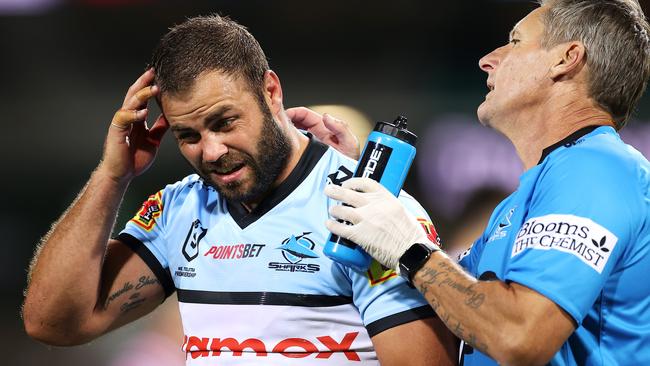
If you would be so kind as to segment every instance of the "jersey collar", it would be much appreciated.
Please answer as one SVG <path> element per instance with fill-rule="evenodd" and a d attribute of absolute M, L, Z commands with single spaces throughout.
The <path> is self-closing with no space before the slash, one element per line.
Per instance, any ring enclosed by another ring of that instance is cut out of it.
<path fill-rule="evenodd" d="M 306 134 L 309 138 L 309 143 L 298 162 L 290 174 L 281 184 L 270 192 L 257 206 L 253 211 L 249 212 L 238 202 L 231 201 L 227 201 L 227 208 L 234 221 L 243 229 L 257 220 L 281 202 L 295 190 L 307 177 L 327 150 L 328 147 L 314 138 L 311 134 Z"/>
<path fill-rule="evenodd" d="M 537 164 L 537 165 L 541 164 L 544 159 L 552 152 L 558 148 L 563 146 L 568 147 L 573 146 L 577 140 L 593 131 L 597 128 L 603 125 L 591 125 L 582 128 L 576 131 L 570 135 L 563 139 L 543 149 L 542 154 Z"/>

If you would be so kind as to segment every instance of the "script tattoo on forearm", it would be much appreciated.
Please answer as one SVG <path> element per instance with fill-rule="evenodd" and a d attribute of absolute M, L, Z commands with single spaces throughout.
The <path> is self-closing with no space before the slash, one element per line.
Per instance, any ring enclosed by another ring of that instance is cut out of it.
<path fill-rule="evenodd" d="M 420 279 L 417 284 L 420 291 L 430 303 L 432 307 L 439 317 L 454 334 L 468 344 L 484 353 L 487 353 L 488 347 L 485 342 L 481 342 L 475 334 L 467 330 L 459 318 L 454 317 L 434 296 L 434 287 L 446 287 L 450 288 L 464 296 L 464 304 L 474 310 L 480 308 L 485 299 L 485 294 L 476 291 L 473 284 L 465 284 L 466 281 L 461 273 L 455 267 L 443 262 L 437 262 L 437 268 L 431 268 L 425 267 L 421 270 L 419 275 Z"/>
<path fill-rule="evenodd" d="M 147 298 L 141 297 L 140 296 L 140 292 L 137 292 L 132 295 L 131 295 L 127 301 L 120 306 L 120 312 L 125 313 L 140 306 L 146 299 Z"/>
<path fill-rule="evenodd" d="M 135 285 L 129 281 L 125 282 L 123 286 L 118 290 L 112 294 L 108 296 L 104 308 L 108 308 L 109 304 L 118 298 L 124 295 L 132 290 L 140 290 L 147 286 L 153 285 L 158 283 L 158 280 L 149 276 L 141 276 L 138 280 Z M 141 304 L 147 299 L 140 297 L 140 292 L 138 291 L 131 295 L 127 301 L 123 304 L 120 307 L 121 312 L 126 312 L 133 309 L 137 307 Z"/>
<path fill-rule="evenodd" d="M 108 296 L 104 308 L 108 308 L 109 304 L 119 297 L 123 295 L 133 289 L 134 285 L 127 281 L 121 288 L 112 294 Z"/>
<path fill-rule="evenodd" d="M 141 292 L 138 291 L 131 295 L 127 301 L 120 306 L 120 310 L 122 313 L 126 313 L 140 306 L 146 301 L 146 297 L 141 297 Z M 141 276 L 137 283 L 134 287 L 136 290 L 140 290 L 145 287 L 158 283 L 157 279 L 146 276 Z"/>

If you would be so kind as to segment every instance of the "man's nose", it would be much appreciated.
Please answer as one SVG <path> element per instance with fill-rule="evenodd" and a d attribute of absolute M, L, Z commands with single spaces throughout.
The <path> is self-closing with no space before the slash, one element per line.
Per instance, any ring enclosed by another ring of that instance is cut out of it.
<path fill-rule="evenodd" d="M 214 162 L 218 160 L 222 156 L 228 152 L 228 148 L 224 141 L 224 137 L 214 133 L 209 133 L 208 135 L 202 138 L 202 157 L 204 162 Z"/>
<path fill-rule="evenodd" d="M 479 65 L 480 69 L 488 73 L 496 69 L 499 64 L 502 57 L 503 52 L 506 46 L 503 46 L 496 49 L 484 56 L 479 60 Z"/>

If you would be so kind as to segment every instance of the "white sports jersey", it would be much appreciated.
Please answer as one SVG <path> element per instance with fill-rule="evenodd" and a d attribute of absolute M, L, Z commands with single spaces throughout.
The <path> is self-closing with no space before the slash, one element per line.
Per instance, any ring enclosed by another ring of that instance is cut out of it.
<path fill-rule="evenodd" d="M 285 181 L 251 213 L 245 212 L 240 204 L 228 202 L 196 175 L 191 175 L 151 196 L 118 237 L 140 255 L 153 270 L 168 295 L 177 290 L 185 335 L 182 347 L 187 354 L 187 365 L 353 365 L 379 365 L 370 337 L 392 327 L 435 314 L 417 291 L 408 287 L 394 271 L 386 270 L 375 261 L 366 273 L 358 272 L 334 262 L 323 255 L 322 250 L 329 234 L 325 226 L 329 206 L 337 203 L 322 193 L 327 183 L 338 184 L 351 177 L 356 162 L 312 139 L 296 167 Z M 427 230 L 430 224 L 427 214 L 413 198 L 404 193 L 399 197 L 422 221 Z"/>

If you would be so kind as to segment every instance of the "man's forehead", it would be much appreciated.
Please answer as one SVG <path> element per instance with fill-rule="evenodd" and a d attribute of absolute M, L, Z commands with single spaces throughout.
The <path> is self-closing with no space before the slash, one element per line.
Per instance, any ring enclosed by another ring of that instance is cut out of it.
<path fill-rule="evenodd" d="M 248 90 L 244 81 L 240 78 L 234 77 L 219 71 L 213 71 L 200 74 L 200 75 L 189 90 L 181 93 L 162 93 L 161 98 L 164 113 L 172 118 L 177 117 L 186 117 L 191 115 L 204 113 L 206 109 L 214 108 L 215 105 L 222 105 L 233 104 L 239 102 L 247 97 Z"/>
<path fill-rule="evenodd" d="M 509 34 L 510 38 L 521 35 L 522 31 L 525 32 L 527 28 L 529 28 L 534 25 L 534 22 L 541 22 L 541 16 L 548 10 L 544 5 L 533 10 L 524 17 L 517 22 L 512 29 Z"/>

